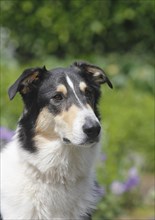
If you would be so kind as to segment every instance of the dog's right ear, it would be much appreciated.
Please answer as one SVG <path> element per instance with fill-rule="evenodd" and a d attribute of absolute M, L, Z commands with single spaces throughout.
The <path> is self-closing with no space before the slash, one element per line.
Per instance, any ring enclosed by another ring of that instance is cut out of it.
<path fill-rule="evenodd" d="M 111 82 L 107 76 L 106 75 L 104 71 L 104 70 L 97 66 L 83 61 L 77 61 L 76 63 L 75 61 L 73 65 L 79 68 L 84 72 L 90 76 L 91 78 L 92 76 L 93 81 L 98 85 L 105 83 L 107 83 L 110 88 L 111 88 L 112 90 L 113 86 Z"/>
<path fill-rule="evenodd" d="M 21 75 L 10 88 L 9 87 L 8 93 L 10 100 L 12 100 L 16 94 L 18 92 L 22 93 L 20 94 L 22 95 L 26 94 L 30 92 L 35 88 L 36 88 L 40 81 L 43 77 L 44 74 L 43 73 L 47 72 L 45 65 L 43 68 L 38 68 L 40 67 L 34 68 L 30 68 L 25 70 Z"/>

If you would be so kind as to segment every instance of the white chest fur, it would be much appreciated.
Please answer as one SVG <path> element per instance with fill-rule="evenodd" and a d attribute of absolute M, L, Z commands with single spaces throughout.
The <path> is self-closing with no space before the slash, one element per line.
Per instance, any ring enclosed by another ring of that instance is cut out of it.
<path fill-rule="evenodd" d="M 61 146 L 60 142 L 47 143 L 39 149 L 37 153 L 29 153 L 22 150 L 14 140 L 2 153 L 1 158 L 1 175 L 2 180 L 1 189 L 1 196 L 2 214 L 4 219 L 37 219 L 35 220 L 42 219 L 67 218 L 78 219 L 92 208 L 95 198 L 92 192 L 93 184 L 93 175 L 94 163 L 98 147 L 96 146 L 89 148 L 81 148 L 77 149 L 70 146 Z"/>

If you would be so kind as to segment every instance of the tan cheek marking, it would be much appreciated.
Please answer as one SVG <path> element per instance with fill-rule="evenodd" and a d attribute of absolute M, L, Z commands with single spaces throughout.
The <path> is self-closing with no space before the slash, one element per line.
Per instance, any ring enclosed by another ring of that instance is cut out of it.
<path fill-rule="evenodd" d="M 34 140 L 37 140 L 41 138 L 41 137 L 45 138 L 49 140 L 53 140 L 58 139 L 58 135 L 54 132 L 54 127 L 55 125 L 54 120 L 54 116 L 52 116 L 52 112 L 51 114 L 48 109 L 45 107 L 40 113 L 36 122 L 35 133 L 36 134 L 34 138 Z"/>
<path fill-rule="evenodd" d="M 56 120 L 61 120 L 65 122 L 68 126 L 70 128 L 72 128 L 75 118 L 76 118 L 79 111 L 79 108 L 74 105 L 73 105 L 67 110 L 69 111 L 64 111 L 60 114 L 62 115 L 56 116 Z"/>
<path fill-rule="evenodd" d="M 84 82 L 80 82 L 79 86 L 81 91 L 84 92 L 85 92 L 85 91 L 87 87 L 86 83 Z"/>
<path fill-rule="evenodd" d="M 67 93 L 67 88 L 62 84 L 58 85 L 58 86 L 56 91 L 59 92 L 63 93 L 66 97 Z"/>

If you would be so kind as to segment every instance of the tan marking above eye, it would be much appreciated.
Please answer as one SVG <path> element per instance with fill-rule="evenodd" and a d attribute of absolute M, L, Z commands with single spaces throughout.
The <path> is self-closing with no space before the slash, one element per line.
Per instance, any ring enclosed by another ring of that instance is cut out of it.
<path fill-rule="evenodd" d="M 67 94 L 67 89 L 63 84 L 59 84 L 56 91 L 59 92 L 63 93 L 66 97 Z"/>
<path fill-rule="evenodd" d="M 86 83 L 84 82 L 80 82 L 79 86 L 81 91 L 84 92 L 85 92 L 85 91 L 87 87 Z"/>

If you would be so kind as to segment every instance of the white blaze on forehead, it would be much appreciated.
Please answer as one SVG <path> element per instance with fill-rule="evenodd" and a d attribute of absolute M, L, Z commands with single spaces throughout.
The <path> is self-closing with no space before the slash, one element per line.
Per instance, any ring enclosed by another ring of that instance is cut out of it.
<path fill-rule="evenodd" d="M 72 89 L 73 90 L 74 90 L 74 86 L 72 81 L 71 80 L 67 75 L 66 78 L 67 82 Z"/>
<path fill-rule="evenodd" d="M 68 84 L 72 90 L 76 98 L 80 104 L 82 106 L 83 106 L 82 102 L 80 100 L 75 91 L 74 85 L 70 78 L 67 76 L 66 75 L 66 79 Z"/>

